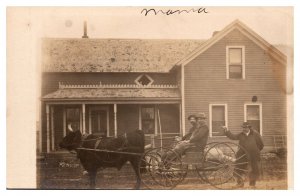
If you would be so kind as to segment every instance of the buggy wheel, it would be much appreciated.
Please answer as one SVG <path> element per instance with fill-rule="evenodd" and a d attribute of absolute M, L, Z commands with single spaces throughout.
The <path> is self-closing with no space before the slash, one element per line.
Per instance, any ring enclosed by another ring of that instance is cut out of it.
<path fill-rule="evenodd" d="M 149 189 L 172 189 L 176 187 L 180 183 L 183 181 L 187 173 L 187 167 L 182 164 L 180 156 L 174 151 L 170 149 L 164 148 L 154 148 L 144 153 L 141 159 L 139 169 L 141 180 L 144 185 Z"/>
<path fill-rule="evenodd" d="M 201 183 L 207 183 L 205 176 L 206 176 L 205 173 L 205 171 L 203 169 L 203 162 L 204 162 L 203 160 L 205 155 L 205 151 L 206 153 L 208 150 L 209 149 L 216 144 L 218 143 L 216 142 L 209 142 L 211 143 L 207 143 L 204 150 L 203 156 L 200 162 L 198 162 L 200 163 L 196 165 L 196 168 L 195 168 L 198 175 Z M 208 172 L 207 170 L 206 172 Z"/>
<path fill-rule="evenodd" d="M 231 189 L 235 188 L 237 183 L 243 184 L 245 180 L 248 176 L 249 171 L 249 158 L 248 154 L 244 148 L 234 143 L 228 142 L 224 142 L 220 143 L 216 143 L 208 148 L 204 155 L 202 166 L 199 170 L 200 174 L 204 180 L 213 186 L 219 189 Z"/>

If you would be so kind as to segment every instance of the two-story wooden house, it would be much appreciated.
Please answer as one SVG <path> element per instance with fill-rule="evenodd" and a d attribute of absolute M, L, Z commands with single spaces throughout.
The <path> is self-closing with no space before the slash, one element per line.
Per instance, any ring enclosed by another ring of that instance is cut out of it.
<path fill-rule="evenodd" d="M 286 83 L 286 56 L 237 19 L 207 40 L 188 40 L 90 39 L 85 34 L 84 38 L 70 39 L 63 39 L 47 38 L 43 39 L 42 54 L 42 95 L 40 149 L 43 153 L 57 150 L 57 144 L 67 132 L 67 125 L 71 122 L 84 133 L 91 133 L 109 137 L 120 135 L 135 129 L 140 129 L 144 130 L 148 139 L 154 138 L 162 133 L 164 138 L 176 135 L 184 135 L 190 128 L 186 118 L 190 114 L 198 112 L 206 112 L 210 133 L 210 140 L 227 140 L 220 127 L 226 125 L 234 132 L 240 131 L 242 122 L 247 121 L 262 134 L 267 147 L 274 148 L 274 138 L 286 136 L 287 125 Z"/>

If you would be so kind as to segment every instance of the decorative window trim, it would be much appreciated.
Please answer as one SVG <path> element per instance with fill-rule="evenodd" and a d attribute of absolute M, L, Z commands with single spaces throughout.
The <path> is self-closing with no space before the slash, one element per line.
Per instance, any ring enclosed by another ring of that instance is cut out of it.
<path fill-rule="evenodd" d="M 154 134 L 144 134 L 147 136 L 153 135 L 157 135 L 158 133 L 157 117 L 157 105 L 152 105 L 150 106 L 154 108 L 154 109 Z M 147 105 L 148 104 L 142 105 L 144 104 L 140 105 L 139 106 L 139 129 L 142 130 L 142 107 Z"/>
<path fill-rule="evenodd" d="M 216 103 L 212 104 L 209 104 L 209 136 L 212 137 L 227 137 L 225 136 L 213 136 L 212 133 L 212 107 L 215 106 L 224 106 L 225 108 L 225 126 L 228 127 L 228 111 L 227 107 L 228 108 L 226 103 Z"/>
<path fill-rule="evenodd" d="M 244 106 L 244 122 L 247 122 L 247 106 L 250 105 L 257 105 L 259 106 L 260 118 L 260 135 L 263 135 L 263 131 L 262 120 L 262 103 L 245 103 Z"/>
<path fill-rule="evenodd" d="M 143 86 L 140 82 L 139 84 L 139 80 L 144 76 L 148 78 L 150 82 L 148 83 L 150 84 L 144 85 L 144 86 L 149 86 L 153 84 L 152 83 L 155 81 L 147 74 L 142 74 L 140 75 L 136 78 L 134 82 L 138 85 Z"/>
<path fill-rule="evenodd" d="M 245 78 L 245 46 L 226 46 L 226 79 L 234 79 L 236 78 L 229 78 L 229 49 L 234 48 L 238 48 L 242 49 L 242 78 L 240 78 L 244 80 Z M 236 79 L 239 80 L 237 77 Z"/>

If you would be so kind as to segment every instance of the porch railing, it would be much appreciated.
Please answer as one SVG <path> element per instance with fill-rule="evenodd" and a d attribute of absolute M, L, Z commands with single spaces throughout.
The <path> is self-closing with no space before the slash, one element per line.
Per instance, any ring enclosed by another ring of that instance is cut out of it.
<path fill-rule="evenodd" d="M 147 85 L 129 84 L 102 84 L 101 82 L 98 84 L 67 84 L 63 82 L 59 82 L 59 88 L 62 89 L 71 89 L 69 88 L 75 89 L 82 88 L 80 89 L 89 88 L 136 88 L 134 89 L 146 88 L 161 89 L 159 88 L 167 89 L 165 88 L 170 89 L 178 88 L 178 85 L 165 84 L 153 85 Z"/>

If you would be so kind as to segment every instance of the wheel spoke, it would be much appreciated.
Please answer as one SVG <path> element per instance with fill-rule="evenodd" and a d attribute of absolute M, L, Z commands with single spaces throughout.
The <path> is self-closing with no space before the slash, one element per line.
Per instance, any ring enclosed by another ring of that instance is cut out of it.
<path fill-rule="evenodd" d="M 241 159 L 246 156 L 245 152 L 242 156 L 238 157 L 235 161 L 237 161 Z"/>
<path fill-rule="evenodd" d="M 235 171 L 234 170 L 234 174 L 238 176 L 242 179 L 244 177 L 242 176 L 238 173 Z"/>
<path fill-rule="evenodd" d="M 204 176 L 204 179 L 213 186 L 220 189 L 230 189 L 232 186 L 233 179 L 238 178 L 243 178 L 242 174 L 248 171 L 247 168 L 243 167 L 249 164 L 247 160 L 247 152 L 240 146 L 234 143 L 228 142 L 221 143 L 217 143 L 211 146 L 207 151 L 204 156 L 203 163 L 203 167 L 199 169 L 198 174 Z"/>
<path fill-rule="evenodd" d="M 249 163 L 250 162 L 242 162 L 238 163 L 232 163 L 231 165 L 235 166 L 238 165 L 245 165 Z"/>
<path fill-rule="evenodd" d="M 187 171 L 183 166 L 180 158 L 176 153 L 176 152 L 169 149 L 164 148 L 160 149 L 153 149 L 147 152 L 144 156 L 143 161 L 147 163 L 140 169 L 144 169 L 146 167 L 147 170 L 145 174 L 141 173 L 141 179 L 143 183 L 149 188 L 160 189 L 171 189 L 175 187 L 179 183 L 183 180 Z"/>
<path fill-rule="evenodd" d="M 247 172 L 249 170 L 239 168 L 237 167 L 233 168 L 236 170 Z"/>

